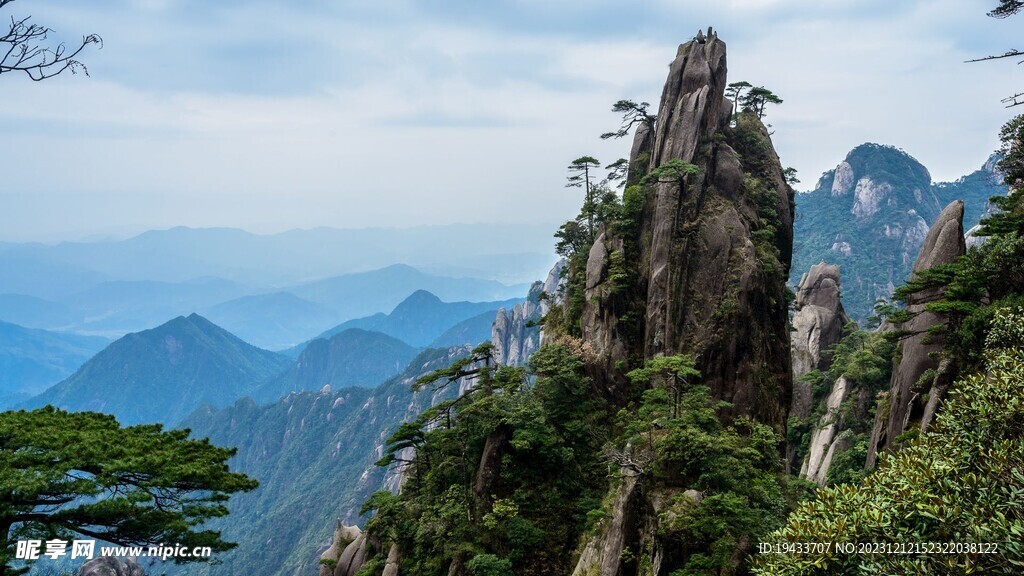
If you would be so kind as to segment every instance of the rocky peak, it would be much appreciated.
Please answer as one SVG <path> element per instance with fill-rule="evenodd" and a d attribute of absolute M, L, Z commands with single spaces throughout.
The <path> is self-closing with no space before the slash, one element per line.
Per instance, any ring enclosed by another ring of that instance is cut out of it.
<path fill-rule="evenodd" d="M 840 299 L 840 271 L 838 266 L 820 262 L 803 275 L 796 294 L 791 346 L 794 384 L 791 404 L 788 417 L 789 421 L 805 422 L 809 419 L 812 412 L 813 396 L 811 383 L 800 379 L 813 370 L 827 371 L 831 364 L 829 349 L 841 340 L 845 325 L 850 322 Z M 787 443 L 787 462 L 790 467 L 799 466 L 797 441 Z M 841 398 L 845 393 L 845 389 L 837 395 Z"/>
<path fill-rule="evenodd" d="M 494 346 L 494 358 L 497 363 L 514 366 L 525 364 L 529 357 L 541 345 L 542 331 L 534 324 L 550 311 L 552 304 L 560 301 L 561 284 L 563 280 L 562 271 L 567 263 L 561 259 L 552 268 L 543 282 L 535 282 L 531 287 L 526 301 L 516 305 L 510 309 L 500 308 L 492 325 L 491 342 Z"/>
<path fill-rule="evenodd" d="M 938 289 L 926 289 L 909 296 L 907 310 L 914 314 L 913 319 L 895 328 L 912 334 L 899 344 L 889 389 L 878 410 L 868 449 L 868 467 L 874 467 L 879 451 L 892 449 L 898 436 L 915 425 L 923 430 L 927 429 L 955 373 L 955 367 L 949 361 L 941 359 L 942 342 L 940 338 L 930 333 L 931 329 L 945 322 L 944 316 L 925 309 L 926 304 L 941 298 L 942 292 Z M 957 199 L 943 210 L 929 231 L 913 268 L 912 279 L 919 273 L 938 265 L 951 263 L 966 252 L 963 227 L 964 203 Z"/>
<path fill-rule="evenodd" d="M 831 362 L 828 350 L 842 338 L 844 326 L 850 321 L 840 300 L 840 271 L 838 266 L 820 262 L 804 274 L 796 293 L 793 321 L 792 349 L 794 381 L 814 369 L 827 370 Z M 806 395 L 795 385 L 791 413 L 805 417 L 809 413 L 810 405 L 809 386 Z"/>
<path fill-rule="evenodd" d="M 681 45 L 669 68 L 654 132 L 637 131 L 630 161 L 632 167 L 647 173 L 673 160 L 695 165 L 699 172 L 681 181 L 661 181 L 645 186 L 643 211 L 634 237 L 608 230 L 599 236 L 590 251 L 586 267 L 586 292 L 581 324 L 583 339 L 596 356 L 595 378 L 608 386 L 613 396 L 625 385 L 624 371 L 640 359 L 675 354 L 691 354 L 715 396 L 733 403 L 735 413 L 751 414 L 782 429 L 790 385 L 787 315 L 783 278 L 788 271 L 792 245 L 792 195 L 766 129 L 755 113 L 739 113 L 733 126 L 731 102 L 723 96 L 727 81 L 726 44 L 712 33 Z M 635 265 L 638 274 L 623 281 L 623 274 L 610 272 L 615 261 Z"/>
<path fill-rule="evenodd" d="M 630 387 L 624 373 L 651 358 L 680 354 L 692 355 L 704 383 L 715 397 L 733 405 L 719 414 L 725 419 L 745 414 L 782 432 L 792 383 L 785 279 L 790 266 L 793 214 L 792 191 L 786 183 L 768 131 L 755 113 L 743 112 L 733 118 L 731 102 L 723 96 L 727 83 L 726 45 L 711 31 L 705 36 L 681 45 L 669 69 L 654 131 L 637 131 L 630 159 L 632 182 L 675 160 L 697 167 L 694 175 L 633 186 L 630 193 L 643 194 L 643 207 L 634 227 L 603 230 L 588 253 L 585 274 L 581 328 L 583 343 L 589 350 L 588 368 L 595 381 L 606 386 L 612 399 L 623 402 Z M 651 574 L 669 573 L 672 561 L 663 554 L 658 536 L 665 502 L 677 497 L 701 498 L 688 486 L 659 486 L 656 481 L 627 476 L 614 491 L 612 516 L 601 532 L 585 541 L 573 574 L 618 575 L 632 573 L 636 566 L 623 564 L 627 550 L 650 550 Z"/>

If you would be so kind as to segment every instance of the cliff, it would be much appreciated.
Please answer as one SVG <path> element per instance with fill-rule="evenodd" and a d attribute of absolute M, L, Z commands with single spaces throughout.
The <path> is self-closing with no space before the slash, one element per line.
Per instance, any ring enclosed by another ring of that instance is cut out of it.
<path fill-rule="evenodd" d="M 531 354 L 539 348 L 542 337 L 541 330 L 537 323 L 547 314 L 553 303 L 558 303 L 563 278 L 562 274 L 565 264 L 565 260 L 561 260 L 554 265 L 543 282 L 535 282 L 531 287 L 526 300 L 510 308 L 501 308 L 496 315 L 491 327 L 491 342 L 494 347 L 494 358 L 497 363 L 512 366 L 524 365 Z"/>
<path fill-rule="evenodd" d="M 640 394 L 624 373 L 657 357 L 690 355 L 700 375 L 695 383 L 707 386 L 713 399 L 730 403 L 717 412 L 724 423 L 746 415 L 782 434 L 792 386 L 786 281 L 792 254 L 793 192 L 787 184 L 769 134 L 757 114 L 745 110 L 734 117 L 731 103 L 726 97 L 726 45 L 711 31 L 680 46 L 669 70 L 654 131 L 641 128 L 634 137 L 625 205 L 642 194 L 642 208 L 632 226 L 606 227 L 588 252 L 580 327 L 583 344 L 594 353 L 588 374 L 603 386 L 613 403 Z M 709 495 L 721 499 L 722 484 L 715 487 L 668 467 L 656 473 L 644 465 L 647 459 L 669 458 L 628 443 L 618 459 L 629 463 L 606 497 L 608 516 L 595 533 L 583 541 L 573 574 L 612 576 L 635 573 L 641 565 L 648 574 L 662 575 L 691 564 L 704 553 L 701 543 L 676 531 L 689 515 L 710 513 L 700 505 Z M 845 316 L 837 302 L 828 321 L 829 341 L 840 330 Z M 689 175 L 667 176 L 663 167 L 680 166 L 679 161 L 693 166 Z M 745 544 L 739 544 L 731 568 L 738 568 Z M 808 294 L 805 303 L 809 314 L 819 302 Z"/>
<path fill-rule="evenodd" d="M 996 167 L 998 156 L 990 157 L 980 169 L 953 182 L 932 183 L 928 169 L 904 151 L 892 146 L 868 143 L 855 147 L 834 169 L 824 173 L 811 191 L 797 194 L 796 242 L 793 262 L 795 272 L 800 273 L 822 260 L 841 266 L 845 280 L 844 303 L 852 319 L 862 322 L 872 315 L 874 303 L 880 298 L 888 299 L 911 273 L 913 264 L 930 227 L 937 219 L 942 207 L 957 199 L 964 200 L 964 229 L 975 226 L 991 208 L 988 202 L 989 197 L 1005 195 L 1007 190 Z M 790 283 L 795 286 L 801 278 L 791 274 Z"/>
<path fill-rule="evenodd" d="M 938 289 L 926 289 L 910 295 L 907 301 L 907 311 L 913 315 L 908 322 L 893 327 L 908 334 L 899 345 L 888 392 L 880 399 L 867 457 L 867 467 L 873 467 L 880 452 L 890 450 L 899 442 L 898 436 L 915 427 L 926 430 L 955 375 L 955 367 L 950 360 L 941 358 L 942 342 L 937 330 L 945 321 L 942 315 L 926 309 L 927 304 L 940 298 L 942 294 Z M 951 203 L 943 210 L 929 231 L 913 268 L 912 280 L 921 272 L 938 265 L 952 263 L 966 252 L 963 227 L 964 203 L 958 200 Z"/>
<path fill-rule="evenodd" d="M 813 266 L 802 277 L 796 293 L 792 323 L 793 328 L 791 346 L 793 373 L 793 392 L 788 418 L 790 428 L 806 424 L 812 413 L 813 394 L 811 381 L 802 378 L 813 370 L 827 371 L 831 365 L 831 354 L 828 350 L 842 339 L 844 326 L 851 321 L 846 314 L 840 299 L 840 267 L 822 262 Z M 787 462 L 790 467 L 799 467 L 797 442 L 791 439 L 787 446 Z"/>
<path fill-rule="evenodd" d="M 727 83 L 726 45 L 715 35 L 681 44 L 669 70 L 654 131 L 638 130 L 629 162 L 635 179 L 675 160 L 696 166 L 696 174 L 678 178 L 655 177 L 649 185 L 627 188 L 626 195 L 642 195 L 642 210 L 632 231 L 606 230 L 591 247 L 586 265 L 585 302 L 580 322 L 582 337 L 598 358 L 593 378 L 606 384 L 612 397 L 622 398 L 626 384 L 623 371 L 655 356 L 690 354 L 715 398 L 732 403 L 725 416 L 747 414 L 782 431 L 792 381 L 785 281 L 788 274 L 792 248 L 793 198 L 767 131 L 757 115 L 745 110 L 732 122 L 732 104 L 723 94 Z"/>

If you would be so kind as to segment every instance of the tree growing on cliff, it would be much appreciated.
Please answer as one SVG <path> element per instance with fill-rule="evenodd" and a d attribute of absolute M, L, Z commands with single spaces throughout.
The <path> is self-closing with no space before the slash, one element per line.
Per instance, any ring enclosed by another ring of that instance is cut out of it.
<path fill-rule="evenodd" d="M 618 138 L 625 137 L 636 124 L 644 125 L 648 130 L 653 131 L 655 127 L 657 116 L 648 112 L 649 103 L 645 102 L 637 103 L 630 100 L 623 99 L 616 102 L 612 108 L 612 112 L 623 114 L 622 124 L 618 130 L 601 134 L 601 139 Z"/>
<path fill-rule="evenodd" d="M 567 169 L 571 173 L 567 178 L 566 187 L 581 187 L 585 189 L 584 211 L 587 216 L 588 228 L 587 232 L 591 243 L 595 237 L 593 208 L 594 204 L 593 189 L 594 189 L 591 177 L 591 170 L 595 169 L 600 167 L 600 162 L 596 159 L 590 156 L 582 156 L 571 162 Z"/>
<path fill-rule="evenodd" d="M 749 82 L 743 81 L 739 81 L 728 85 L 725 91 L 725 95 L 733 104 L 733 110 L 734 112 L 738 111 L 741 100 L 746 90 L 752 88 L 752 86 Z"/>
<path fill-rule="evenodd" d="M 767 104 L 779 105 L 784 101 L 776 95 L 770 90 L 761 86 L 750 89 L 747 93 L 740 97 L 740 103 L 745 110 L 749 110 L 757 114 L 758 118 L 763 119 Z"/>
<path fill-rule="evenodd" d="M 65 71 L 89 74 L 86 66 L 76 58 L 91 44 L 102 45 L 102 40 L 97 34 L 90 34 L 82 37 L 81 41 L 70 46 L 60 43 L 55 46 L 48 46 L 44 44 L 52 30 L 47 27 L 30 22 L 30 17 L 18 18 L 12 16 L 6 32 L 0 32 L 0 74 L 12 72 L 22 72 L 33 80 L 38 81 L 55 76 Z M 15 0 L 0 0 L 1 10 Z"/>
<path fill-rule="evenodd" d="M 90 412 L 72 413 L 48 407 L 32 411 L 11 411 L 0 413 L 0 574 L 20 573 L 11 566 L 16 541 L 89 538 L 131 547 L 172 543 L 188 547 L 209 547 L 213 551 L 225 551 L 236 545 L 221 539 L 219 531 L 198 529 L 205 521 L 229 514 L 225 504 L 231 494 L 256 488 L 258 483 L 243 474 L 230 472 L 226 463 L 236 450 L 213 446 L 208 440 L 189 440 L 189 430 L 163 431 L 160 424 L 121 427 L 113 416 Z M 176 560 L 197 561 L 203 558 L 189 557 Z"/>

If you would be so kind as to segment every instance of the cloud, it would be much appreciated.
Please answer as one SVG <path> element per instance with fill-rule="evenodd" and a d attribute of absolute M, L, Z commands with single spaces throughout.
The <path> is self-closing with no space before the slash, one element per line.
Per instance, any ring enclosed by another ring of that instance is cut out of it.
<path fill-rule="evenodd" d="M 539 0 L 480 2 L 324 2 L 159 0 L 110 2 L 99 5 L 63 0 L 44 3 L 22 0 L 8 6 L 56 29 L 61 40 L 92 31 L 103 35 L 107 45 L 84 56 L 92 78 L 63 76 L 38 84 L 4 75 L 5 106 L 0 109 L 0 131 L 11 144 L 0 161 L 8 177 L 1 195 L 0 227 L 6 239 L 134 226 L 223 225 L 277 229 L 317 226 L 406 225 L 463 221 L 558 222 L 575 212 L 581 199 L 563 186 L 567 161 L 587 153 L 608 162 L 628 153 L 628 141 L 598 141 L 597 135 L 617 126 L 609 105 L 620 97 L 656 103 L 676 44 L 712 23 L 729 45 L 730 78 L 768 86 L 786 101 L 768 112 L 783 163 L 798 168 L 807 186 L 865 140 L 898 145 L 919 158 L 938 179 L 953 179 L 979 166 L 994 147 L 999 126 L 1012 115 L 997 102 L 1024 84 L 1013 62 L 962 64 L 965 59 L 1013 47 L 1013 24 L 984 17 L 985 7 L 951 0 L 916 1 L 784 0 L 543 2 Z"/>

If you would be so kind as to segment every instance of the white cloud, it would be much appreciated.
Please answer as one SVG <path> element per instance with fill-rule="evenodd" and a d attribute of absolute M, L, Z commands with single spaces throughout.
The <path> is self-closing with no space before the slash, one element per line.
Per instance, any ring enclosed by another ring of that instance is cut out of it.
<path fill-rule="evenodd" d="M 126 226 L 224 225 L 272 228 L 524 220 L 550 222 L 568 217 L 580 203 L 576 191 L 563 188 L 566 162 L 584 153 L 609 161 L 628 153 L 628 142 L 596 139 L 618 123 L 609 106 L 620 97 L 656 102 L 677 43 L 712 22 L 729 45 L 730 77 L 768 86 L 786 101 L 768 112 L 783 163 L 797 167 L 808 186 L 856 145 L 868 140 L 898 145 L 916 156 L 940 179 L 952 179 L 978 167 L 995 145 L 999 125 L 1011 115 L 997 100 L 1024 85 L 1013 63 L 961 64 L 969 57 L 1010 48 L 1012 24 L 985 18 L 985 8 L 947 0 L 903 4 L 775 0 L 760 2 L 651 4 L 659 19 L 640 19 L 629 4 L 608 0 L 587 14 L 603 28 L 595 32 L 566 18 L 564 28 L 507 12 L 462 14 L 468 21 L 417 14 L 420 4 L 368 13 L 347 5 L 300 7 L 270 2 L 222 5 L 187 19 L 182 11 L 206 4 L 164 1 L 133 3 L 120 12 L 60 1 L 37 14 L 38 20 L 59 23 L 62 30 L 100 31 L 109 40 L 103 52 L 88 55 L 93 78 L 60 77 L 38 85 L 3 77 L 6 106 L 0 109 L 0 129 L 12 143 L 1 161 L 7 176 L 0 225 L 8 239 L 61 228 L 88 231 Z M 519 7 L 553 18 L 573 7 L 520 1 Z"/>

